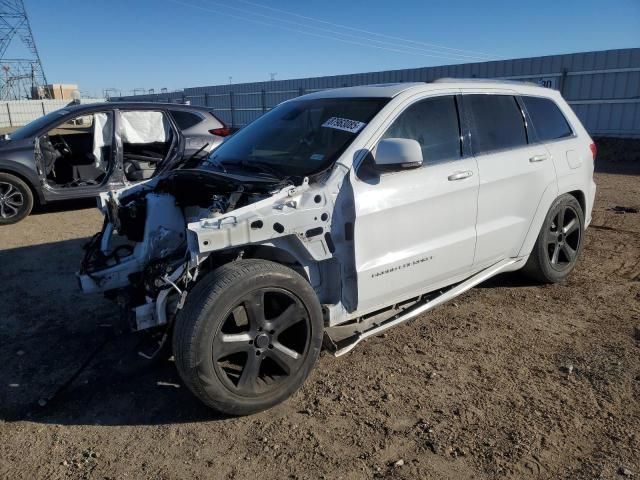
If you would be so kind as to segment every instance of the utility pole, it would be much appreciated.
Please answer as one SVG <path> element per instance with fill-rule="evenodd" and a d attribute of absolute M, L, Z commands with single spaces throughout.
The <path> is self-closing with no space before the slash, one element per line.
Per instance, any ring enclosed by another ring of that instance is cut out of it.
<path fill-rule="evenodd" d="M 270 74 L 269 72 L 270 80 L 270 81 L 274 81 L 277 74 L 277 72 L 271 72 Z"/>
<path fill-rule="evenodd" d="M 1 0 L 0 5 L 0 67 L 5 73 L 4 77 L 0 79 L 0 100 L 13 100 L 23 98 L 46 98 L 50 95 L 43 89 L 47 82 L 23 0 Z M 12 58 L 12 52 L 17 46 L 19 51 L 23 52 L 26 50 L 27 58 Z"/>

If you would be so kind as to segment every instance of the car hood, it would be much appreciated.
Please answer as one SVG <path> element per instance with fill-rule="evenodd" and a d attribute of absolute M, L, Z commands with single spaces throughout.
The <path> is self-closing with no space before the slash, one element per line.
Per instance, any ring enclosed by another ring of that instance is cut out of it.
<path fill-rule="evenodd" d="M 34 142 L 34 138 L 26 138 L 24 139 L 10 139 L 0 140 L 0 152 L 6 152 L 26 148 L 33 148 Z"/>

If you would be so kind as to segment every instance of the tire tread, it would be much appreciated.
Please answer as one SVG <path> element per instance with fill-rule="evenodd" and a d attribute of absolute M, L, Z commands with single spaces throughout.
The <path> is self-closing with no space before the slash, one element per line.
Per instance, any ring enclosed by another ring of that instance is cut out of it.
<path fill-rule="evenodd" d="M 201 330 L 203 323 L 209 320 L 202 312 L 207 310 L 213 306 L 224 291 L 230 288 L 237 282 L 249 276 L 254 276 L 278 273 L 289 276 L 293 275 L 299 277 L 301 281 L 308 282 L 300 274 L 285 266 L 274 262 L 258 259 L 243 259 L 226 264 L 210 272 L 194 286 L 188 297 L 186 304 L 176 320 L 173 336 L 173 348 L 176 367 L 181 377 L 189 389 L 205 404 L 219 411 L 232 414 L 241 414 L 252 413 L 258 410 L 244 409 L 240 406 L 232 411 L 228 403 L 221 403 L 214 400 L 205 392 L 202 382 L 197 373 L 196 362 L 198 334 Z"/>

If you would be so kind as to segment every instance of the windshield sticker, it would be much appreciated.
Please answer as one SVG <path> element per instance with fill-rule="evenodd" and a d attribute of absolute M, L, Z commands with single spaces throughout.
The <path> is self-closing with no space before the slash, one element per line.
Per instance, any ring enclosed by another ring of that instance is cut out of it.
<path fill-rule="evenodd" d="M 324 155 L 322 154 L 313 154 L 312 156 L 311 154 L 310 160 L 315 161 L 321 161 L 324 159 Z"/>
<path fill-rule="evenodd" d="M 322 124 L 322 127 L 331 128 L 346 131 L 352 133 L 356 133 L 362 129 L 366 124 L 362 122 L 357 121 L 338 117 L 331 117 Z"/>

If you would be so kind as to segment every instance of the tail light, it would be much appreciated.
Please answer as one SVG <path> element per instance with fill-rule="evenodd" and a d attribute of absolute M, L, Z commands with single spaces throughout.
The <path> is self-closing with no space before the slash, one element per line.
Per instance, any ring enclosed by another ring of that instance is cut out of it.
<path fill-rule="evenodd" d="M 591 150 L 594 162 L 595 162 L 597 153 L 597 147 L 595 143 L 591 143 L 590 146 L 590 150 Z"/>
<path fill-rule="evenodd" d="M 218 128 L 209 130 L 209 134 L 210 133 L 217 136 L 224 137 L 228 136 L 232 133 L 230 128 L 228 127 L 220 127 L 222 128 Z"/>

